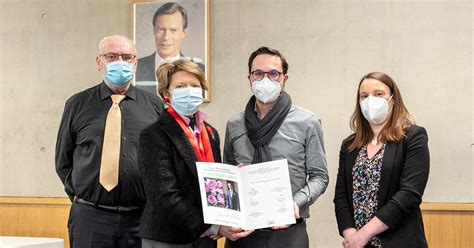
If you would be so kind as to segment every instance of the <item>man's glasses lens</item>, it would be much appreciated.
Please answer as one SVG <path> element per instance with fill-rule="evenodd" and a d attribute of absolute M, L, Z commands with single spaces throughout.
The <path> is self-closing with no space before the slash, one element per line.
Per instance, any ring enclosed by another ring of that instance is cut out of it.
<path fill-rule="evenodd" d="M 112 62 L 116 61 L 121 57 L 123 61 L 129 62 L 133 60 L 135 57 L 135 55 L 131 54 L 122 54 L 108 53 L 103 55 L 108 62 Z"/>
<path fill-rule="evenodd" d="M 280 72 L 273 70 L 269 72 L 268 71 L 268 76 L 271 80 L 275 80 L 279 78 L 280 76 Z"/>
<path fill-rule="evenodd" d="M 260 80 L 264 78 L 265 74 L 267 74 L 268 78 L 271 80 L 278 80 L 282 74 L 282 73 L 276 70 L 272 70 L 268 72 L 265 72 L 258 70 L 251 72 L 252 77 L 256 80 Z"/>

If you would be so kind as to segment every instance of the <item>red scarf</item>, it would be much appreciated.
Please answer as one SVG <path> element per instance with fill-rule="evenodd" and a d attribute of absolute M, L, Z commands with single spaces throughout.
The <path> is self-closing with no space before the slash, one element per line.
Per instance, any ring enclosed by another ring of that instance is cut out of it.
<path fill-rule="evenodd" d="M 202 121 L 199 125 L 200 125 L 201 133 L 198 133 L 196 138 L 195 136 L 188 125 L 187 125 L 175 110 L 170 106 L 167 109 L 167 111 L 176 121 L 182 129 L 191 144 L 198 161 L 201 162 L 215 162 L 210 141 L 208 133 L 206 127 Z"/>

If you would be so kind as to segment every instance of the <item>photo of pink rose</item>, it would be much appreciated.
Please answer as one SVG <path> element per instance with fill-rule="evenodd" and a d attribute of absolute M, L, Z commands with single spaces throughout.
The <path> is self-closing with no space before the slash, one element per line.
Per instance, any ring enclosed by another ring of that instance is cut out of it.
<path fill-rule="evenodd" d="M 208 206 L 211 206 L 223 208 L 226 206 L 223 186 L 224 186 L 221 180 L 217 179 L 209 178 L 205 178 L 205 189 L 207 198 L 207 202 Z"/>

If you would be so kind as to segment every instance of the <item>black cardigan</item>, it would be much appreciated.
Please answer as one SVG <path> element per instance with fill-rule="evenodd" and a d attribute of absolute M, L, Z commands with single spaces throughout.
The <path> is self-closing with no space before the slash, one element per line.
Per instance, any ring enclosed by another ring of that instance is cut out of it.
<path fill-rule="evenodd" d="M 147 202 L 142 216 L 140 228 L 140 237 L 168 243 L 179 244 L 190 243 L 198 239 L 201 234 L 211 226 L 203 223 L 203 219 L 196 165 L 197 158 L 190 143 L 183 130 L 167 111 L 163 111 L 158 121 L 142 131 L 139 143 L 139 167 L 147 197 Z M 215 161 L 221 162 L 218 131 L 205 122 L 206 127 L 210 127 L 214 135 L 208 132 Z"/>
<path fill-rule="evenodd" d="M 399 247 L 414 247 L 418 248 L 427 247 L 427 242 L 425 237 L 421 211 L 419 207 L 422 201 L 422 197 L 428 178 L 430 164 L 427 133 L 423 127 L 413 125 L 407 129 L 405 138 L 398 143 L 390 142 L 386 144 L 383 160 L 380 183 L 378 205 L 376 216 L 390 228 L 378 235 L 384 248 Z M 347 139 L 341 146 L 339 164 L 334 201 L 338 228 L 341 235 L 346 228 L 355 227 L 354 220 L 352 176 L 352 168 L 359 153 L 360 148 L 348 153 L 347 148 L 348 143 Z"/>

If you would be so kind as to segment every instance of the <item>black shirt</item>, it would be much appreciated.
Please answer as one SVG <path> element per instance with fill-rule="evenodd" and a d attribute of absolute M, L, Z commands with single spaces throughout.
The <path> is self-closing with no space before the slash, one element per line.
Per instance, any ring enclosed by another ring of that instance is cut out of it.
<path fill-rule="evenodd" d="M 125 94 L 126 96 L 120 103 L 122 123 L 121 128 L 121 149 L 119 167 L 119 184 L 108 193 L 99 182 L 99 176 L 105 121 L 112 102 L 110 97 L 113 93 L 103 81 L 102 83 L 72 96 L 66 103 L 59 129 L 56 147 L 56 171 L 65 187 L 65 191 L 72 200 L 75 196 L 94 203 L 111 206 L 144 206 L 146 200 L 144 190 L 138 169 L 137 147 L 140 132 L 147 126 L 157 121 L 160 114 L 163 109 L 163 103 L 158 96 L 131 86 Z"/>

